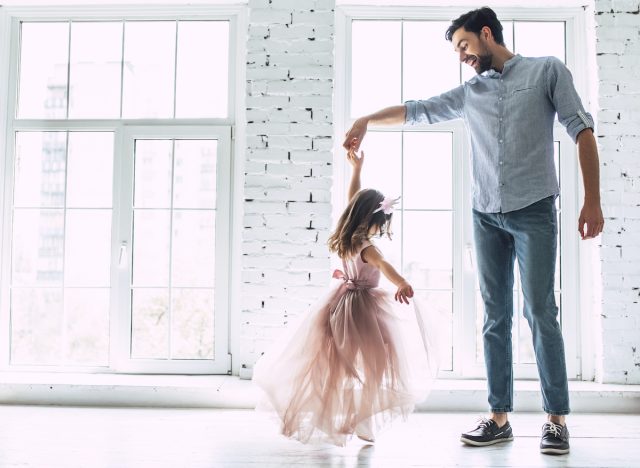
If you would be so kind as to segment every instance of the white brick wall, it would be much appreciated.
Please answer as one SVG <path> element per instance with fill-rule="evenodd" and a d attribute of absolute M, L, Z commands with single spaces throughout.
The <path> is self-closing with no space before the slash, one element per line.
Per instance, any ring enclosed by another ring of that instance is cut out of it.
<path fill-rule="evenodd" d="M 602 239 L 602 274 L 603 302 L 601 323 L 602 357 L 598 367 L 602 369 L 600 379 L 607 383 L 640 383 L 640 231 L 640 0 L 595 0 L 597 42 L 596 47 L 599 84 L 599 108 L 597 132 L 600 149 L 602 193 L 606 224 Z"/>
<path fill-rule="evenodd" d="M 246 103 L 247 128 L 244 193 L 242 289 L 239 363 L 251 366 L 282 327 L 294 316 L 303 312 L 324 292 L 329 280 L 330 261 L 326 243 L 330 230 L 330 196 L 332 180 L 332 120 L 334 10 L 335 0 L 249 0 L 249 22 L 247 38 Z"/>

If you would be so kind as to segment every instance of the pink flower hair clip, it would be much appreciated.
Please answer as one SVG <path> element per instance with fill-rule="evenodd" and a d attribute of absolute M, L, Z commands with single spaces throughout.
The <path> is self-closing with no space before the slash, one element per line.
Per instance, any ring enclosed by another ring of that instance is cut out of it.
<path fill-rule="evenodd" d="M 381 203 L 380 201 L 379 207 L 372 213 L 376 213 L 381 210 L 385 215 L 389 215 L 393 212 L 395 204 L 399 203 L 400 197 L 393 199 L 389 197 L 385 197 Z"/>

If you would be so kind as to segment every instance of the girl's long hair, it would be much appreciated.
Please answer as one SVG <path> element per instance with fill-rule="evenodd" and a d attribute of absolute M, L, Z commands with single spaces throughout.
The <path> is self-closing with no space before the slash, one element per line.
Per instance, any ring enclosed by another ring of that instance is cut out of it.
<path fill-rule="evenodd" d="M 329 251 L 337 253 L 340 258 L 347 258 L 355 254 L 359 246 L 368 239 L 373 227 L 380 237 L 386 235 L 391 238 L 390 226 L 392 214 L 386 214 L 381 210 L 374 213 L 384 199 L 384 195 L 379 191 L 372 189 L 362 189 L 351 200 L 340 217 L 335 230 L 328 240 Z"/>

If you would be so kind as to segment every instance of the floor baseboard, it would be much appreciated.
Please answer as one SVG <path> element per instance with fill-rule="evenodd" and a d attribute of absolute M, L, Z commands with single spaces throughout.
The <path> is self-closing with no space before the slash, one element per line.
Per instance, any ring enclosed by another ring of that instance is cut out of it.
<path fill-rule="evenodd" d="M 0 404 L 141 407 L 219 408 L 240 409 L 254 408 L 260 397 L 260 392 L 250 380 L 243 380 L 233 376 L 188 376 L 81 374 L 38 374 L 17 373 L 0 375 Z M 600 384 L 592 382 L 569 382 L 572 411 L 584 413 L 640 413 L 640 385 L 626 385 Z M 437 380 L 425 401 L 416 406 L 416 411 L 486 411 L 486 382 L 482 380 Z M 542 411 L 542 401 L 538 381 L 515 381 L 514 386 L 514 409 L 519 412 Z"/>

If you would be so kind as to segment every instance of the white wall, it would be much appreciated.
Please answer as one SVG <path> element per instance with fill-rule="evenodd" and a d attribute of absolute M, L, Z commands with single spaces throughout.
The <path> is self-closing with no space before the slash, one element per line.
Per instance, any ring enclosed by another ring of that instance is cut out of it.
<path fill-rule="evenodd" d="M 601 184 L 606 225 L 602 238 L 602 280 L 603 302 L 599 337 L 602 343 L 602 355 L 598 357 L 599 380 L 608 383 L 640 383 L 640 0 L 596 0 L 595 5 L 597 69 L 599 84 L 599 108 L 597 128 L 601 162 Z"/>
<path fill-rule="evenodd" d="M 285 324 L 302 312 L 320 295 L 328 284 L 330 263 L 326 243 L 330 230 L 333 128 L 332 124 L 334 0 L 250 0 L 247 45 L 246 148 L 243 217 L 240 345 L 234 355 L 234 362 L 251 366 Z"/>

